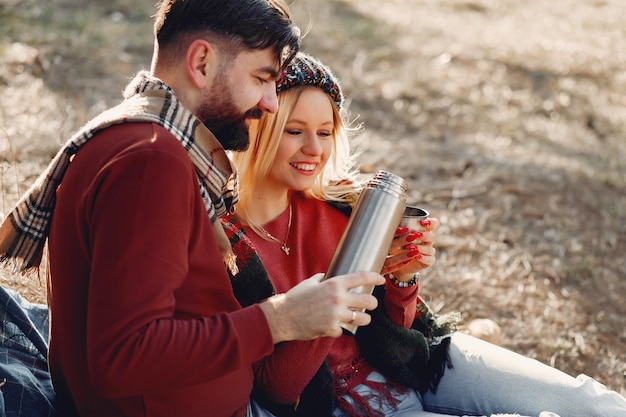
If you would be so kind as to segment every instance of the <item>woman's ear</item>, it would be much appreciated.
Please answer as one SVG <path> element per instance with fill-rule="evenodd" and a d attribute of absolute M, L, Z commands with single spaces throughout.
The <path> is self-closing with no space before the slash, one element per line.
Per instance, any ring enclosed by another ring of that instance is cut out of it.
<path fill-rule="evenodd" d="M 209 84 L 213 73 L 216 71 L 218 63 L 217 58 L 216 51 L 208 41 L 200 39 L 197 39 L 190 44 L 187 50 L 186 59 L 186 69 L 193 84 L 197 87 L 201 89 L 205 87 Z"/>

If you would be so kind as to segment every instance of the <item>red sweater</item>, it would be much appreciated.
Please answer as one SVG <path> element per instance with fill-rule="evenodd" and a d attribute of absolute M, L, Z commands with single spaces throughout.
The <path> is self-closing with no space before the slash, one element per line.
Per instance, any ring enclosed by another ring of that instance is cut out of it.
<path fill-rule="evenodd" d="M 284 292 L 303 280 L 319 272 L 325 272 L 348 222 L 348 218 L 338 210 L 319 200 L 313 199 L 305 199 L 302 194 L 295 194 L 292 200 L 293 217 L 287 245 L 290 249 L 290 254 L 286 256 L 278 243 L 266 240 L 246 227 L 246 232 L 253 242 L 273 285 L 277 292 Z M 257 364 L 255 372 L 258 383 L 269 397 L 278 402 L 287 404 L 295 402 L 327 356 L 332 370 L 349 368 L 353 361 L 360 357 L 359 350 L 354 337 L 345 335 L 338 338 L 321 338 L 310 341 L 299 341 L 282 343 L 276 346 L 274 353 Z M 386 294 L 385 305 L 392 320 L 399 325 L 410 327 L 415 317 L 417 287 L 401 288 L 388 284 Z M 286 234 L 289 214 L 287 209 L 281 216 L 263 227 L 281 241 Z"/>
<path fill-rule="evenodd" d="M 200 193 L 193 165 L 180 143 L 165 128 L 149 123 L 127 123 L 107 128 L 83 146 L 71 163 L 59 190 L 49 238 L 51 331 L 49 361 L 61 415 L 72 416 L 74 406 L 83 417 L 114 416 L 244 416 L 253 381 L 252 364 L 273 351 L 272 340 L 267 321 L 258 305 L 242 309 L 234 297 Z"/>

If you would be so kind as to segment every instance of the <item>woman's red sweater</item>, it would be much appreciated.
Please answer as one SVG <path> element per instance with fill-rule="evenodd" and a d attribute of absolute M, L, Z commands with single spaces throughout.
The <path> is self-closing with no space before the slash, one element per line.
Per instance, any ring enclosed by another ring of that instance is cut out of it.
<path fill-rule="evenodd" d="M 284 292 L 303 280 L 317 273 L 326 271 L 336 248 L 347 225 L 348 219 L 343 213 L 324 202 L 316 199 L 307 199 L 300 193 L 295 193 L 292 199 L 292 223 L 287 244 L 290 248 L 290 254 L 286 256 L 278 243 L 264 239 L 247 227 L 246 232 L 253 242 L 273 285 L 277 292 Z M 354 372 L 353 364 L 360 363 L 359 371 L 368 374 L 371 369 L 360 361 L 359 349 L 353 336 L 345 335 L 338 338 L 321 338 L 310 341 L 299 341 L 282 343 L 276 346 L 274 352 L 255 366 L 257 384 L 270 398 L 280 403 L 288 404 L 296 402 L 301 392 L 327 357 L 335 378 L 345 372 Z M 406 327 L 410 327 L 415 317 L 418 286 L 402 288 L 387 283 L 385 305 L 391 319 L 397 324 Z M 281 241 L 287 233 L 289 210 L 285 210 L 279 217 L 264 226 L 265 230 Z"/>

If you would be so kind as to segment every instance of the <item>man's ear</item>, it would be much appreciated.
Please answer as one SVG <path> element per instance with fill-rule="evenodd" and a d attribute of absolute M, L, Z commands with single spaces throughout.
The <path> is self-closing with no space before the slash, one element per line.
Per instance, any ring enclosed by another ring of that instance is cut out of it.
<path fill-rule="evenodd" d="M 201 88 L 206 87 L 217 68 L 217 64 L 218 64 L 216 51 L 209 42 L 201 39 L 197 39 L 190 44 L 187 50 L 186 61 L 186 68 L 192 82 L 196 87 Z"/>

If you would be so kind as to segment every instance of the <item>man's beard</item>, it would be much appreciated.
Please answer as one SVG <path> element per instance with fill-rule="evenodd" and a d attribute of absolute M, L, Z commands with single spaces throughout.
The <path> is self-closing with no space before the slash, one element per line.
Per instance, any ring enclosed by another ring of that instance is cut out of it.
<path fill-rule="evenodd" d="M 211 131 L 226 150 L 241 151 L 245 151 L 248 147 L 250 142 L 249 137 L 248 127 L 246 123 L 246 119 L 251 118 L 259 118 L 262 112 L 258 109 L 251 109 L 237 119 L 207 119 L 204 124 Z"/>
<path fill-rule="evenodd" d="M 229 88 L 226 72 L 220 71 L 216 77 L 210 92 L 204 98 L 203 104 L 200 108 L 198 114 L 205 125 L 211 131 L 226 150 L 243 151 L 247 149 L 250 143 L 247 123 L 245 119 L 252 118 L 260 118 L 263 112 L 258 108 L 254 108 L 242 113 L 235 104 Z"/>

